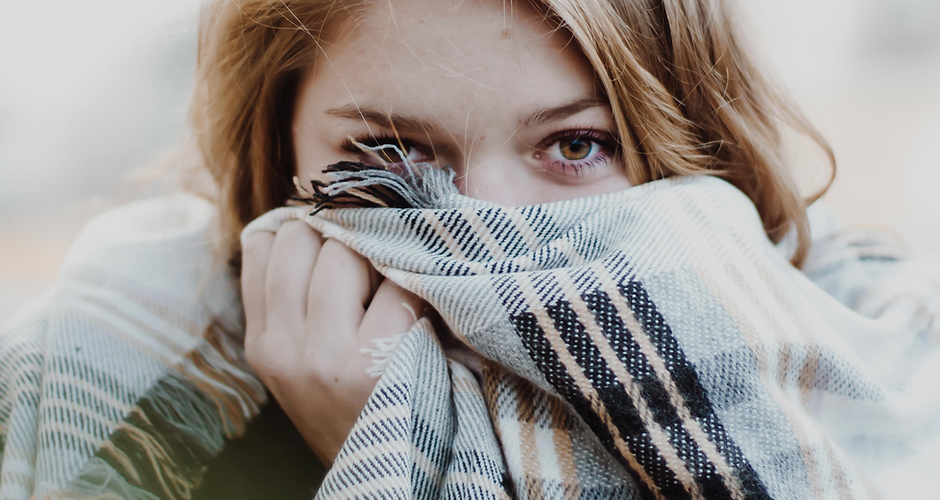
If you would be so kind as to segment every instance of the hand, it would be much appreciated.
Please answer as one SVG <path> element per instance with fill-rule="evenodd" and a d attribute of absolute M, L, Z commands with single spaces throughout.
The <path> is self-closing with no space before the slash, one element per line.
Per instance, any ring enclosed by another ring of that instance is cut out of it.
<path fill-rule="evenodd" d="M 367 261 L 336 240 L 323 238 L 302 220 L 284 223 L 276 234 L 260 231 L 249 236 L 244 244 L 241 282 L 247 327 L 245 345 L 247 360 L 299 430 L 310 447 L 326 465 L 331 465 L 377 382 L 366 371 L 372 364 L 371 357 L 359 350 L 374 347 L 371 341 L 406 332 L 414 324 L 414 316 L 403 304 L 419 311 L 420 299 L 380 276 Z"/>

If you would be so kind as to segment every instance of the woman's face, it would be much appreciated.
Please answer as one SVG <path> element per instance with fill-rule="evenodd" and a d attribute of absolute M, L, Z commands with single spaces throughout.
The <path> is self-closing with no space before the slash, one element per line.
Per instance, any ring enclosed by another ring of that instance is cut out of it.
<path fill-rule="evenodd" d="M 616 150 L 617 133 L 607 100 L 596 84 L 592 69 L 566 31 L 556 30 L 526 3 L 497 0 L 388 0 L 369 8 L 335 44 L 325 47 L 325 55 L 300 86 L 292 129 L 299 177 L 304 181 L 327 165 L 342 160 L 375 162 L 362 154 L 348 138 L 368 145 L 397 143 L 400 136 L 408 159 L 454 168 L 458 186 L 463 194 L 499 204 L 512 206 L 529 205 L 614 192 L 630 186 Z"/>

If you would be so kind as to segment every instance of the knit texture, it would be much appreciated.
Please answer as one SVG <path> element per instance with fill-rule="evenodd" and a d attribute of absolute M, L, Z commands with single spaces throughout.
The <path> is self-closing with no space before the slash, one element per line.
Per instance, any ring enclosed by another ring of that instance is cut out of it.
<path fill-rule="evenodd" d="M 284 221 L 300 219 L 366 257 L 383 275 L 428 301 L 463 348 L 443 348 L 431 321 L 422 318 L 395 346 L 374 391 L 316 496 L 320 498 L 603 498 L 698 499 L 909 498 L 927 491 L 940 460 L 940 356 L 936 347 L 940 326 L 940 270 L 935 257 L 913 255 L 876 233 L 843 233 L 818 241 L 803 274 L 767 238 L 753 205 L 742 193 L 718 178 L 697 177 L 661 180 L 608 195 L 521 208 L 498 206 L 449 192 L 441 182 L 404 200 L 421 200 L 434 208 L 287 207 L 266 214 L 245 231 L 275 231 Z M 265 390 L 243 361 L 235 283 L 211 258 L 211 206 L 188 199 L 175 205 L 137 204 L 95 222 L 77 243 L 49 300 L 11 323 L 0 336 L 0 499 L 53 498 L 188 498 L 212 457 L 256 415 Z M 370 179 L 356 179 L 343 194 L 368 187 Z"/>

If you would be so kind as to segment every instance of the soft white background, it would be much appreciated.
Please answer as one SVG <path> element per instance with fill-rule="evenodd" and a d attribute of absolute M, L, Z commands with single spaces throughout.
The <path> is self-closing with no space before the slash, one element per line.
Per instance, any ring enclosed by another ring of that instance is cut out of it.
<path fill-rule="evenodd" d="M 44 0 L 40 2 L 0 0 L 0 322 L 53 281 L 69 244 L 85 221 L 108 207 L 134 196 L 143 182 L 130 172 L 157 161 L 174 149 L 185 133 L 186 108 L 194 61 L 197 0 L 128 1 L 124 0 Z M 940 251 L 940 159 L 940 2 L 936 0 L 742 0 L 765 63 L 774 70 L 836 149 L 840 167 L 837 183 L 825 199 L 849 222 L 893 228 L 915 245 Z M 811 187 L 819 167 L 808 157 L 798 165 Z"/>

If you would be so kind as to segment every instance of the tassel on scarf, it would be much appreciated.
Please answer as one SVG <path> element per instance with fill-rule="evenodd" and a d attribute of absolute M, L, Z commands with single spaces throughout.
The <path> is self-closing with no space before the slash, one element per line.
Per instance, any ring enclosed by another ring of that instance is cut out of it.
<path fill-rule="evenodd" d="M 148 500 L 163 499 L 188 499 L 199 485 L 207 464 L 220 452 L 226 441 L 243 434 L 249 420 L 258 414 L 266 396 L 263 384 L 249 372 L 242 356 L 233 356 L 238 351 L 226 344 L 232 341 L 214 325 L 207 329 L 205 343 L 153 386 L 88 463 L 78 478 L 71 483 L 66 496 L 59 492 L 59 498 L 84 498 Z"/>
<path fill-rule="evenodd" d="M 396 145 L 381 145 L 374 147 L 357 144 L 364 151 L 381 163 L 382 167 L 371 166 L 364 163 L 343 161 L 325 167 L 320 177 L 310 180 L 311 190 L 306 189 L 299 180 L 295 179 L 299 194 L 294 201 L 315 206 L 314 214 L 324 209 L 347 208 L 419 208 L 424 209 L 439 208 L 442 198 L 459 193 L 454 183 L 456 173 L 449 167 L 439 169 L 427 163 L 415 163 L 410 161 Z M 392 170 L 384 155 L 378 155 L 379 151 L 392 150 L 401 160 L 401 173 Z"/>

